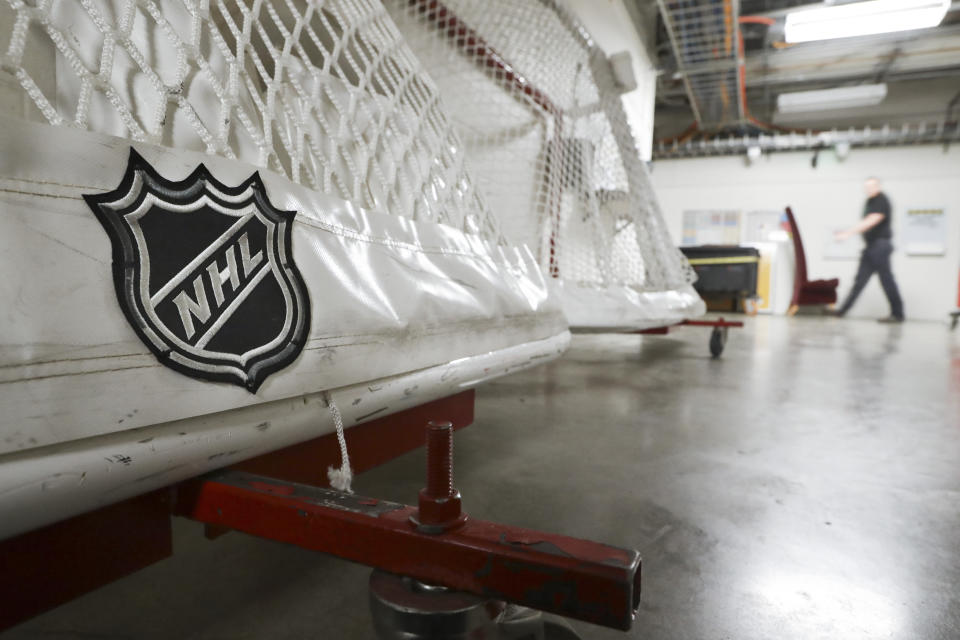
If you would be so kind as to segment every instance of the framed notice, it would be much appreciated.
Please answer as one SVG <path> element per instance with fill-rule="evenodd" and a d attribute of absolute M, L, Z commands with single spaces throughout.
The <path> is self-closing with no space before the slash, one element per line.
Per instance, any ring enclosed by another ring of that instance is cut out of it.
<path fill-rule="evenodd" d="M 944 208 L 915 208 L 908 209 L 902 227 L 902 241 L 907 255 L 924 256 L 939 256 L 945 254 L 946 220 Z"/>
<path fill-rule="evenodd" d="M 740 211 L 732 210 L 688 210 L 683 212 L 683 231 L 681 245 L 686 246 L 709 245 L 739 245 L 741 233 L 740 226 Z"/>

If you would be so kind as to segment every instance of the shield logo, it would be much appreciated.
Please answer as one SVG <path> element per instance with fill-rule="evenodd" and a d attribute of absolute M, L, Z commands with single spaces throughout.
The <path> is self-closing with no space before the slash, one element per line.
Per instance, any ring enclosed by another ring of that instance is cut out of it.
<path fill-rule="evenodd" d="M 111 238 L 113 249 L 113 273 L 119 304 L 134 330 L 163 364 L 191 377 L 239 384 L 254 393 L 270 374 L 289 365 L 303 349 L 310 324 L 307 288 L 294 262 L 291 245 L 292 223 L 296 212 L 279 210 L 270 204 L 258 172 L 234 188 L 218 182 L 202 163 L 182 182 L 166 180 L 132 148 L 127 169 L 119 187 L 112 192 L 83 196 Z"/>

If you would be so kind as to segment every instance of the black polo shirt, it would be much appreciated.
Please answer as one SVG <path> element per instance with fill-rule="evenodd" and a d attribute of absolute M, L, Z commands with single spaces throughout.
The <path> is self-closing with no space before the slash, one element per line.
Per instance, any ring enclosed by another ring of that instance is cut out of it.
<path fill-rule="evenodd" d="M 880 213 L 884 214 L 884 218 L 880 223 L 863 233 L 865 241 L 869 244 L 881 238 L 886 239 L 892 238 L 892 210 L 890 202 L 886 195 L 881 192 L 867 200 L 864 209 L 863 218 L 872 213 Z"/>

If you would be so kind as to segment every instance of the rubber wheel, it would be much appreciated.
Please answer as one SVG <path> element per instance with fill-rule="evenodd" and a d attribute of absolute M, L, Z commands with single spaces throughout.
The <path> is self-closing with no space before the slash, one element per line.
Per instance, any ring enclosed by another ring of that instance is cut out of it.
<path fill-rule="evenodd" d="M 724 349 L 726 340 L 726 331 L 720 327 L 714 327 L 711 333 L 709 344 L 710 352 L 713 358 L 719 358 Z"/>

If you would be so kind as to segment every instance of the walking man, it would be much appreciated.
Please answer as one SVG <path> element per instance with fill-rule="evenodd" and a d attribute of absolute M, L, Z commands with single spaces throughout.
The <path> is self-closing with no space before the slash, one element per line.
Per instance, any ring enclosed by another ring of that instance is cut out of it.
<path fill-rule="evenodd" d="M 854 284 L 843 304 L 836 310 L 835 315 L 843 317 L 853 305 L 875 271 L 878 275 L 885 294 L 890 305 L 891 312 L 889 316 L 878 321 L 885 323 L 898 323 L 904 320 L 903 303 L 891 269 L 892 239 L 892 209 L 889 199 L 881 190 L 880 181 L 872 176 L 865 181 L 865 190 L 868 198 L 865 204 L 862 220 L 851 228 L 835 233 L 837 240 L 844 240 L 856 234 L 862 234 L 866 243 L 862 253 Z"/>

